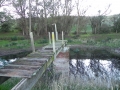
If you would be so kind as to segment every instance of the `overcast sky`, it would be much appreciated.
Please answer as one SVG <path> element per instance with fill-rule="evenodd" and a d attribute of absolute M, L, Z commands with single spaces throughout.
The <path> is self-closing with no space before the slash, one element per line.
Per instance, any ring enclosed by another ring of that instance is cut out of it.
<path fill-rule="evenodd" d="M 106 15 L 110 15 L 119 14 L 120 12 L 120 0 L 82 0 L 85 1 L 81 3 L 83 4 L 80 4 L 82 7 L 83 8 L 89 7 L 86 13 L 86 15 L 90 16 L 93 15 L 98 15 L 98 10 L 101 10 L 101 14 L 102 13 L 105 11 L 109 4 L 111 5 L 109 11 L 107 12 L 108 14 Z M 13 15 L 16 14 L 12 12 L 16 9 L 14 9 L 9 7 L 7 7 L 7 9 L 10 13 L 11 11 Z M 76 12 L 76 8 L 74 8 L 72 12 L 72 15 L 76 15 L 77 13 Z M 76 2 L 73 0 L 73 4 L 74 3 Z M 0 11 L 2 10 L 1 8 Z"/>
<path fill-rule="evenodd" d="M 91 6 L 88 10 L 87 13 L 87 15 L 97 15 L 98 14 L 98 10 L 101 10 L 101 12 L 104 12 L 110 3 L 110 6 L 111 4 L 109 11 L 106 13 L 109 13 L 109 15 L 118 14 L 120 13 L 120 0 L 86 0 L 86 3 Z"/>

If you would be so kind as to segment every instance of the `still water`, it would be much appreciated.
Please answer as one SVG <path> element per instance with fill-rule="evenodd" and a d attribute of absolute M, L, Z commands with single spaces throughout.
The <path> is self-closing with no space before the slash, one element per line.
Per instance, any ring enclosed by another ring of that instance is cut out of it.
<path fill-rule="evenodd" d="M 9 64 L 10 63 L 14 62 L 18 59 L 22 57 L 24 57 L 30 53 L 32 52 L 30 51 L 26 51 L 28 52 L 23 52 L 16 54 L 12 54 L 0 57 L 0 68 L 3 68 L 4 66 Z"/>
<path fill-rule="evenodd" d="M 73 80 L 79 80 L 77 81 L 83 84 L 88 84 L 88 82 L 90 86 L 91 84 L 96 86 L 98 85 L 102 87 L 106 87 L 111 88 L 111 86 L 114 87 L 119 87 L 120 83 L 120 60 L 111 58 L 112 59 L 103 59 L 105 60 L 101 59 L 71 59 L 69 63 L 70 72 L 70 76 L 71 76 Z"/>

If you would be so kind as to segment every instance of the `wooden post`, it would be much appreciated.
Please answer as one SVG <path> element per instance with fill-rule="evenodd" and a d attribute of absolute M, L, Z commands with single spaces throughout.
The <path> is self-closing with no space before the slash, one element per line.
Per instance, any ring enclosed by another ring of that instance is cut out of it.
<path fill-rule="evenodd" d="M 51 44 L 51 36 L 50 32 L 48 32 L 49 36 L 49 44 Z"/>
<path fill-rule="evenodd" d="M 55 45 L 55 41 L 54 32 L 52 32 L 52 39 L 53 47 L 53 51 L 56 55 Z"/>
<path fill-rule="evenodd" d="M 31 0 L 29 0 L 29 35 L 31 32 Z"/>
<path fill-rule="evenodd" d="M 56 42 L 58 39 L 58 35 L 56 23 L 55 22 L 55 26 L 56 38 Z"/>
<path fill-rule="evenodd" d="M 32 49 L 33 53 L 35 52 L 35 48 L 34 43 L 33 34 L 34 33 L 30 32 L 30 36 Z"/>
<path fill-rule="evenodd" d="M 62 30 L 62 45 L 64 43 L 63 41 L 64 39 L 64 35 Z"/>
<path fill-rule="evenodd" d="M 31 41 L 31 43 L 32 51 L 35 52 L 35 48 L 34 44 L 33 33 L 31 31 L 31 0 L 29 0 L 29 33 Z"/>

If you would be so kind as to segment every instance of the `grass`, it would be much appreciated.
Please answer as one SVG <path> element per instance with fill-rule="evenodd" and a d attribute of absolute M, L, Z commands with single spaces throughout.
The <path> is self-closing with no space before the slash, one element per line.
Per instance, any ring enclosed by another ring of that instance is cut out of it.
<path fill-rule="evenodd" d="M 31 46 L 31 44 L 30 39 L 24 39 L 22 40 L 16 37 L 14 38 L 13 38 L 9 40 L 0 40 L 0 48 L 3 49 L 24 49 L 32 47 Z M 48 44 L 48 40 L 46 39 L 38 39 L 34 41 L 35 45 L 35 47 L 40 47 L 44 45 Z"/>
<path fill-rule="evenodd" d="M 116 48 L 120 47 L 120 33 L 102 34 L 98 34 L 94 35 L 89 33 L 88 34 L 84 34 L 79 36 L 80 37 L 74 38 L 70 38 L 66 40 L 68 40 L 68 44 L 72 44 L 85 45 L 91 45 L 102 47 L 106 46 L 107 47 Z M 38 87 L 33 90 L 106 90 L 106 88 L 102 87 L 95 86 L 91 83 L 92 84 L 86 84 L 81 86 L 81 85 L 76 82 L 77 83 L 69 83 L 65 84 L 64 81 L 60 82 L 62 81 L 58 82 L 54 81 L 51 86 L 48 86 L 48 84 L 43 84 L 41 85 L 37 84 L 42 87 Z M 4 33 L 0 34 L 0 38 L 7 37 L 11 38 L 12 36 L 12 39 L 6 40 L 0 40 L 0 48 L 5 49 L 20 49 L 27 48 L 31 47 L 30 40 L 27 39 L 23 40 L 18 40 L 20 39 L 15 40 L 16 38 L 17 37 L 13 37 L 18 35 L 20 38 L 21 36 L 21 35 L 19 36 L 17 33 L 9 33 L 3 34 Z M 12 79 L 14 78 L 11 79 L 4 83 L 0 85 L 0 90 L 10 90 L 10 88 L 14 86 L 13 83 L 17 83 L 19 81 L 16 79 Z M 38 47 L 48 44 L 48 39 L 37 39 L 39 40 L 35 40 L 35 47 Z M 73 30 L 75 30 L 75 27 L 73 27 Z"/>
<path fill-rule="evenodd" d="M 68 44 L 72 44 L 73 46 L 75 44 L 82 45 L 80 44 L 85 45 L 90 45 L 104 47 L 116 48 L 120 47 L 120 33 L 112 33 L 110 34 L 95 34 L 97 35 L 89 34 L 84 34 L 79 37 L 78 36 L 76 40 L 76 38 L 66 39 L 68 40 Z"/>
<path fill-rule="evenodd" d="M 54 81 L 55 77 L 54 75 L 56 74 L 53 74 L 53 76 L 52 80 L 48 77 L 50 76 L 45 76 L 48 74 L 45 74 L 44 77 L 42 77 L 32 89 L 33 90 L 119 90 L 120 87 L 118 86 L 114 86 L 108 87 L 106 82 L 101 82 L 103 83 L 96 81 L 95 83 L 94 79 L 92 82 L 92 80 L 90 81 L 86 81 L 86 79 L 84 80 L 85 79 L 81 79 L 81 80 L 77 78 L 77 79 L 70 78 L 72 79 L 69 78 L 71 77 L 63 77 L 61 74 L 61 77 L 59 79 L 55 80 Z"/>
<path fill-rule="evenodd" d="M 16 36 L 20 36 L 22 35 L 16 32 L 9 32 L 1 33 L 0 31 L 0 38 L 3 37 L 9 37 Z"/>
<path fill-rule="evenodd" d="M 4 83 L 0 85 L 0 90 L 8 90 L 12 89 L 13 86 L 20 81 L 20 78 L 10 78 L 10 79 L 6 81 L 8 82 L 4 82 Z"/>

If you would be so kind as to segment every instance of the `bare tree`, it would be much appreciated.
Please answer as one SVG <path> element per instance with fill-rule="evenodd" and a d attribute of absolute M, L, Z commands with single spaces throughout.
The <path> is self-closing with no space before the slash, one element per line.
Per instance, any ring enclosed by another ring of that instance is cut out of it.
<path fill-rule="evenodd" d="M 76 0 L 76 4 L 77 14 L 78 15 L 77 18 L 77 26 L 76 24 L 77 30 L 76 31 L 79 36 L 81 30 L 85 28 L 86 24 L 86 19 L 85 15 L 88 9 L 88 7 L 83 7 L 82 4 L 84 0 Z"/>
<path fill-rule="evenodd" d="M 100 32 L 102 23 L 104 20 L 104 16 L 108 14 L 109 12 L 110 5 L 108 5 L 108 6 L 104 12 L 101 12 L 101 10 L 98 11 L 98 16 L 94 16 L 90 18 L 92 30 L 93 35 L 94 34 L 96 34 Z"/>
<path fill-rule="evenodd" d="M 62 30 L 65 32 L 66 36 L 69 32 L 71 27 L 72 27 L 71 23 L 72 21 L 70 20 L 72 20 L 70 15 L 73 9 L 72 0 L 64 0 L 64 1 L 63 5 L 61 2 L 61 6 L 62 12 L 61 12 L 63 16 L 61 19 L 61 24 Z"/>
<path fill-rule="evenodd" d="M 12 0 L 13 7 L 16 9 L 16 12 L 20 17 L 19 21 L 20 19 L 20 23 L 19 23 L 21 28 L 23 32 L 23 35 L 28 35 L 29 31 L 28 33 L 28 27 L 26 19 L 26 15 L 27 11 L 26 13 L 28 6 L 26 4 L 26 0 Z"/>
<path fill-rule="evenodd" d="M 0 7 L 8 5 L 6 2 L 8 2 L 9 4 L 10 0 L 0 0 Z"/>

